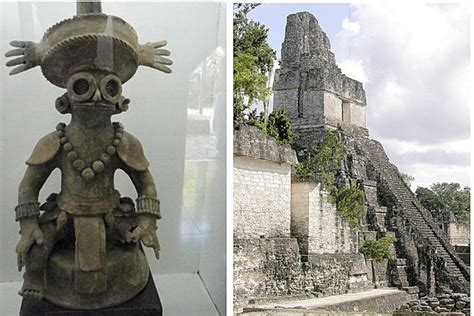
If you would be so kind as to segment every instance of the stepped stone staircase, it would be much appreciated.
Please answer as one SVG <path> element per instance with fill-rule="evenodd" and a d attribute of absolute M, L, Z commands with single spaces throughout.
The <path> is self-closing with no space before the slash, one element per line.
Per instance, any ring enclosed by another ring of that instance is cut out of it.
<path fill-rule="evenodd" d="M 357 156 L 355 166 L 354 165 L 354 159 L 351 159 L 352 165 L 350 169 L 350 174 L 356 174 L 356 177 L 363 180 L 363 189 L 365 193 L 365 197 L 367 208 L 367 216 L 368 228 L 373 230 L 369 232 L 376 235 L 371 239 L 376 239 L 377 235 L 380 237 L 392 235 L 394 238 L 396 233 L 387 231 L 387 207 L 380 206 L 378 196 L 377 185 L 377 181 L 367 179 L 366 165 L 368 162 L 368 157 L 359 155 L 361 154 L 360 148 L 358 151 L 352 146 L 346 146 L 346 150 L 352 158 Z M 410 286 L 406 271 L 407 267 L 405 258 L 397 258 L 395 247 L 391 246 L 392 255 L 396 258 L 395 263 L 389 264 L 394 267 L 391 270 L 391 280 L 392 284 L 404 290 L 409 294 L 417 294 L 419 291 L 417 286 Z"/>
<path fill-rule="evenodd" d="M 404 182 L 396 166 L 389 162 L 389 160 L 382 146 L 379 142 L 372 140 L 367 137 L 356 137 L 356 149 L 362 153 L 367 159 L 366 163 L 370 166 L 378 182 L 382 184 L 391 197 L 399 216 L 403 217 L 420 240 L 421 239 L 426 244 L 436 259 L 436 263 L 438 268 L 444 276 L 442 277 L 454 290 L 469 293 L 469 288 L 470 274 L 468 266 L 458 257 L 453 248 L 449 243 L 445 233 L 437 225 L 433 219 L 429 211 L 424 208 Z"/>

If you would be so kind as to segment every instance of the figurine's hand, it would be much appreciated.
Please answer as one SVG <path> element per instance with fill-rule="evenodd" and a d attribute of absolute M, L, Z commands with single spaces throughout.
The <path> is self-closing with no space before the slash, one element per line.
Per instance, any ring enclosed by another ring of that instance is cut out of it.
<path fill-rule="evenodd" d="M 160 247 L 156 233 L 157 228 L 156 223 L 156 218 L 152 216 L 146 215 L 140 215 L 138 218 L 138 227 L 132 231 L 129 237 L 132 242 L 136 242 L 141 241 L 145 246 L 153 248 L 156 258 L 159 259 L 159 255 Z"/>
<path fill-rule="evenodd" d="M 36 66 L 40 64 L 41 58 L 41 49 L 39 48 L 39 44 L 29 41 L 13 41 L 9 44 L 15 48 L 5 53 L 5 57 L 9 57 L 20 56 L 10 60 L 6 64 L 7 67 L 17 66 L 10 71 L 10 75 L 14 75 L 20 73 Z"/>
<path fill-rule="evenodd" d="M 44 237 L 42 232 L 39 226 L 37 217 L 33 217 L 29 218 L 25 218 L 20 220 L 20 230 L 21 238 L 16 248 L 17 256 L 17 260 L 18 270 L 20 271 L 25 264 L 27 255 L 30 249 L 35 243 L 41 246 L 44 242 Z"/>
<path fill-rule="evenodd" d="M 162 56 L 169 56 L 170 52 L 165 49 L 160 49 L 167 45 L 167 41 L 158 41 L 160 42 L 148 43 L 139 46 L 138 54 L 139 58 L 138 64 L 150 67 L 166 73 L 170 73 L 173 71 L 165 65 L 172 65 L 172 61 L 169 59 Z"/>

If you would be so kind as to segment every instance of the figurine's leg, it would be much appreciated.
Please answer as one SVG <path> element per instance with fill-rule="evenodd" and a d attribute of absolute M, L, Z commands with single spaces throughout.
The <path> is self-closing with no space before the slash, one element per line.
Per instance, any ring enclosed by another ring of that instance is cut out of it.
<path fill-rule="evenodd" d="M 31 248 L 26 257 L 24 278 L 24 282 L 19 294 L 24 297 L 28 297 L 36 299 L 41 299 L 43 296 L 44 276 L 47 260 L 52 250 L 57 238 L 56 226 L 52 223 L 40 226 L 44 237 L 44 242 L 42 246 L 34 245 Z"/>
<path fill-rule="evenodd" d="M 77 293 L 96 294 L 105 292 L 107 288 L 106 259 L 106 236 L 104 219 L 101 217 L 90 217 L 79 216 L 74 217 L 75 239 L 75 259 L 74 288 Z"/>

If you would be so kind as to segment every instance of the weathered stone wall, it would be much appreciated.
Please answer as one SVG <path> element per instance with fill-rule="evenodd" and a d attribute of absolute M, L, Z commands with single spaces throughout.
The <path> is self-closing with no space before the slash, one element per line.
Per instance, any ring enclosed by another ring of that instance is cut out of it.
<path fill-rule="evenodd" d="M 296 155 L 289 145 L 278 145 L 275 140 L 254 127 L 248 126 L 243 126 L 238 130 L 234 131 L 234 187 L 233 191 L 234 197 L 233 213 L 234 217 L 234 238 L 257 238 L 290 237 L 290 216 L 291 164 L 296 162 Z"/>
<path fill-rule="evenodd" d="M 234 303 L 238 306 L 245 305 L 250 299 L 259 298 L 285 296 L 294 296 L 304 294 L 323 296 L 352 292 L 373 288 L 371 269 L 366 263 L 363 254 L 320 254 L 308 256 L 308 262 L 302 263 L 298 244 L 295 238 L 273 238 L 271 239 L 234 239 L 234 259 L 233 263 L 234 283 Z"/>
<path fill-rule="evenodd" d="M 375 260 L 367 260 L 367 262 L 368 266 L 372 268 L 373 276 L 372 282 L 374 283 L 377 288 L 381 288 L 386 287 L 393 284 L 390 284 L 389 275 L 388 259 L 385 259 L 379 262 Z"/>
<path fill-rule="evenodd" d="M 356 292 L 365 290 L 373 287 L 371 271 L 365 260 L 363 255 L 359 253 L 351 254 L 317 254 L 309 255 L 306 273 L 306 278 L 307 282 L 313 289 L 315 295 L 320 296 L 325 296 L 351 292 Z"/>
<path fill-rule="evenodd" d="M 234 156 L 234 190 L 233 188 L 234 199 L 233 205 L 234 211 L 234 238 L 253 238 L 290 237 L 290 213 L 291 167 L 289 164 L 256 159 L 238 156 Z"/>
<path fill-rule="evenodd" d="M 470 315 L 470 297 L 464 293 L 454 293 L 451 291 L 446 292 L 435 296 L 426 296 L 421 298 L 408 301 L 407 304 L 402 305 L 394 315 L 400 316 L 418 314 L 429 315 L 427 314 L 434 315 L 438 314 L 445 315 Z"/>
<path fill-rule="evenodd" d="M 322 254 L 345 253 L 357 253 L 357 231 L 350 228 L 345 219 L 338 215 L 335 205 L 328 201 L 328 193 L 321 189 L 321 184 L 314 182 L 304 182 L 293 180 L 291 190 L 291 235 L 298 239 L 300 248 L 302 254 Z"/>
<path fill-rule="evenodd" d="M 284 108 L 287 114 L 291 117 L 298 117 L 298 89 L 296 88 L 290 88 L 280 91 L 274 93 L 273 98 L 274 105 L 275 104 L 281 105 L 280 107 Z"/>
<path fill-rule="evenodd" d="M 304 292 L 303 271 L 296 239 L 292 238 L 275 238 L 271 239 L 234 239 L 233 273 L 234 279 L 234 304 L 247 303 L 250 298 L 292 295 Z"/>
<path fill-rule="evenodd" d="M 265 134 L 257 128 L 253 126 L 247 126 L 243 125 L 236 130 L 234 130 L 233 141 L 233 148 L 234 156 L 241 156 L 281 163 L 293 164 L 297 162 L 296 156 L 294 151 L 290 145 L 282 145 L 277 143 L 274 138 Z"/>
<path fill-rule="evenodd" d="M 303 254 L 308 254 L 308 245 L 309 225 L 309 213 L 310 203 L 309 192 L 312 192 L 318 184 L 309 182 L 292 182 L 291 187 L 291 235 L 298 239 L 300 249 Z"/>
<path fill-rule="evenodd" d="M 285 39 L 282 45 L 282 49 L 281 53 L 282 57 L 282 63 L 291 68 L 300 68 L 307 65 L 309 57 L 316 56 L 321 63 L 328 63 L 335 64 L 335 57 L 331 50 L 330 42 L 327 36 L 322 30 L 314 16 L 307 12 L 299 12 L 301 13 L 292 14 L 287 17 L 287 22 L 285 32 Z"/>
<path fill-rule="evenodd" d="M 469 245 L 470 243 L 470 225 L 465 223 L 460 223 L 452 222 L 447 225 L 447 234 L 451 245 L 456 246 L 460 245 L 465 246 Z"/>
<path fill-rule="evenodd" d="M 324 113 L 326 120 L 330 125 L 337 126 L 337 122 L 342 122 L 342 100 L 335 95 L 335 94 L 328 92 L 324 92 L 324 97 L 323 101 L 324 107 Z"/>
<path fill-rule="evenodd" d="M 350 119 L 349 124 L 358 126 L 362 127 L 366 127 L 366 125 L 365 108 L 357 104 L 351 102 L 347 102 L 350 104 Z"/>

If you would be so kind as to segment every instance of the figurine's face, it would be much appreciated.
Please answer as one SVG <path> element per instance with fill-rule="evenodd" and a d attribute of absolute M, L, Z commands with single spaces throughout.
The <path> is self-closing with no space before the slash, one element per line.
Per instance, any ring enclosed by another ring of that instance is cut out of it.
<path fill-rule="evenodd" d="M 73 110 L 109 112 L 114 113 L 118 104 L 122 97 L 122 86 L 120 78 L 111 73 L 99 72 L 78 72 L 71 76 L 67 83 L 67 92 Z"/>

